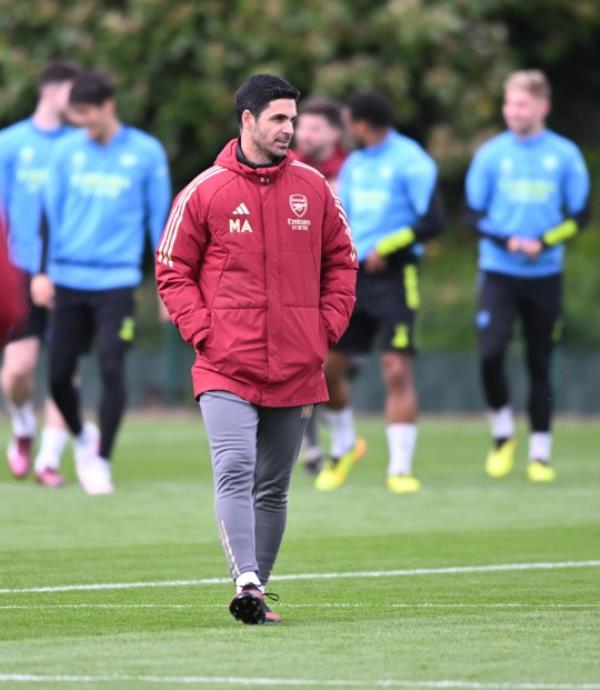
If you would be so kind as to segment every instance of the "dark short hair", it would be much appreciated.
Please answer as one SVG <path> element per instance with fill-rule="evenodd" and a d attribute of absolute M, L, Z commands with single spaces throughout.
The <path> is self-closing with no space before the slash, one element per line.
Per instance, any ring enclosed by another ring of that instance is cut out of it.
<path fill-rule="evenodd" d="M 339 102 L 331 98 L 323 96 L 315 96 L 306 99 L 300 103 L 299 110 L 299 114 L 308 114 L 321 116 L 325 118 L 331 126 L 339 129 L 343 129 L 342 112 L 342 107 Z"/>
<path fill-rule="evenodd" d="M 80 72 L 80 68 L 74 63 L 64 60 L 57 59 L 47 63 L 40 73 L 38 79 L 38 88 L 40 89 L 49 84 L 61 83 L 74 80 Z"/>
<path fill-rule="evenodd" d="M 271 101 L 279 99 L 291 99 L 297 101 L 300 95 L 300 91 L 286 80 L 277 76 L 266 74 L 258 74 L 247 79 L 238 89 L 235 95 L 236 116 L 239 124 L 241 125 L 243 111 L 248 110 L 257 118 Z"/>
<path fill-rule="evenodd" d="M 115 94 L 115 86 L 109 77 L 99 72 L 92 70 L 86 70 L 79 73 L 74 82 L 73 87 L 70 93 L 69 102 L 73 105 L 94 105 L 98 106 L 113 98 Z"/>
<path fill-rule="evenodd" d="M 351 120 L 356 121 L 363 121 L 375 128 L 382 129 L 393 126 L 394 122 L 393 112 L 390 104 L 387 99 L 380 94 L 375 92 L 361 92 L 351 95 L 347 102 Z"/>

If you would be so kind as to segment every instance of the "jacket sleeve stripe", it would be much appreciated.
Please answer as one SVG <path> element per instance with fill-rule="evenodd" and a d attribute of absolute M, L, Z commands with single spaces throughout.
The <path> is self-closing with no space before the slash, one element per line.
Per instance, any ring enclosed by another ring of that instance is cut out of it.
<path fill-rule="evenodd" d="M 198 186 L 207 180 L 224 171 L 225 169 L 218 166 L 214 166 L 201 174 L 197 177 L 184 189 L 170 215 L 160 244 L 158 250 L 158 255 L 159 261 L 166 264 L 170 264 L 174 245 L 187 203 Z"/>
<path fill-rule="evenodd" d="M 296 160 L 295 160 L 290 164 L 293 166 L 301 167 L 302 168 L 310 171 L 314 173 L 323 179 L 325 179 L 323 174 L 311 166 L 300 161 Z"/>
<path fill-rule="evenodd" d="M 166 263 L 170 262 L 174 244 L 180 224 L 182 220 L 186 205 L 197 187 L 203 182 L 211 178 L 215 175 L 224 170 L 224 168 L 214 166 L 196 177 L 184 190 L 180 196 L 176 205 L 172 211 L 159 249 L 159 259 Z"/>

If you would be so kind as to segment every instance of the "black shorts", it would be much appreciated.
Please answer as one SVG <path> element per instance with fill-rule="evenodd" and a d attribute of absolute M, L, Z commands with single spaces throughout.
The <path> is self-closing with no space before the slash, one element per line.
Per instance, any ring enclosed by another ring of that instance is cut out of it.
<path fill-rule="evenodd" d="M 484 272 L 481 277 L 482 281 L 476 324 L 480 352 L 483 357 L 493 357 L 503 352 L 511 339 L 516 319 L 521 320 L 522 330 L 528 347 L 541 353 L 549 352 L 556 341 L 560 339 L 561 331 L 562 289 L 562 275 L 558 274 L 537 278 L 523 278 L 492 272 Z"/>
<path fill-rule="evenodd" d="M 347 330 L 338 343 L 334 346 L 333 350 L 353 354 L 364 354 L 370 351 L 376 336 L 380 336 L 380 350 L 413 354 L 415 350 L 414 333 L 415 320 L 420 301 L 418 283 L 418 268 L 416 263 L 398 263 L 393 261 L 386 271 L 375 273 L 367 273 L 361 264 L 357 278 L 357 294 L 356 304 Z"/>
<path fill-rule="evenodd" d="M 34 305 L 31 299 L 30 289 L 32 276 L 28 273 L 23 271 L 19 271 L 22 289 L 27 311 L 25 320 L 16 328 L 9 331 L 4 343 L 9 343 L 33 337 L 43 340 L 48 326 L 48 309 Z"/>
<path fill-rule="evenodd" d="M 50 338 L 51 356 L 60 356 L 61 351 L 71 356 L 84 354 L 89 351 L 94 341 L 101 351 L 114 351 L 128 348 L 134 339 L 134 288 L 124 288 L 96 291 L 78 290 L 57 286 L 55 304 L 50 323 Z"/>

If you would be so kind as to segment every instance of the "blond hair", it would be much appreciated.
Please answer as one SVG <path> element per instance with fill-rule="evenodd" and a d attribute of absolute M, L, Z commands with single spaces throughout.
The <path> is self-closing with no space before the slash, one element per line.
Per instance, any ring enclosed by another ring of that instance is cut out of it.
<path fill-rule="evenodd" d="M 505 91 L 511 88 L 517 88 L 525 90 L 535 97 L 551 100 L 551 86 L 545 74 L 540 70 L 535 70 L 521 70 L 513 72 L 506 80 L 504 86 Z"/>

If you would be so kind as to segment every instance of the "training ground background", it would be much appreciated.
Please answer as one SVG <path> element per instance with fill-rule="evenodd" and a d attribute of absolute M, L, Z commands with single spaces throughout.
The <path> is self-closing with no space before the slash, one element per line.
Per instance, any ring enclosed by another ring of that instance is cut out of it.
<path fill-rule="evenodd" d="M 317 494 L 300 466 L 294 477 L 287 534 L 271 587 L 282 598 L 276 606 L 286 620 L 281 626 L 245 627 L 231 619 L 226 607 L 231 593 L 213 522 L 212 491 L 206 438 L 199 415 L 163 415 L 127 418 L 115 458 L 116 494 L 91 499 L 75 484 L 70 451 L 63 461 L 70 485 L 56 492 L 10 478 L 4 464 L 0 470 L 0 688 L 93 688 L 378 687 L 528 690 L 600 690 L 600 435 L 598 421 L 558 420 L 554 456 L 560 479 L 549 487 L 529 484 L 524 473 L 526 441 L 523 427 L 515 473 L 504 481 L 487 480 L 482 470 L 487 441 L 484 419 L 426 419 L 422 424 L 415 468 L 425 487 L 419 495 L 404 497 L 389 494 L 384 485 L 386 458 L 383 422 L 373 418 L 358 421 L 371 449 L 340 492 Z M 0 420 L 0 445 L 8 440 L 8 423 Z"/>

